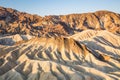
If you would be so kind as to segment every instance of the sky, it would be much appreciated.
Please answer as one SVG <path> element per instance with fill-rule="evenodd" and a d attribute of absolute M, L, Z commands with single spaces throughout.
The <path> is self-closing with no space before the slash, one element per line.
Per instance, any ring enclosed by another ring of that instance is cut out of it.
<path fill-rule="evenodd" d="M 81 13 L 94 12 L 100 10 L 105 10 L 112 11 L 118 13 L 120 13 L 120 0 L 0 0 L 0 6 L 4 7 L 11 8 L 18 10 L 22 12 L 25 12 L 33 14 L 37 14 L 41 16 L 50 15 L 64 15 L 66 14 Z"/>

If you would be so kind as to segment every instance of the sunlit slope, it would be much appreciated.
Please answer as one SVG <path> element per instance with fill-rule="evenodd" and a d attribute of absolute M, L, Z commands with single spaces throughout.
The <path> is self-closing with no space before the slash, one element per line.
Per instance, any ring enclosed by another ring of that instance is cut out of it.
<path fill-rule="evenodd" d="M 14 45 L 7 46 L 5 45 L 1 45 L 0 48 L 0 76 L 0 80 L 28 80 L 101 80 L 105 79 L 108 80 L 112 80 L 119 79 L 120 77 L 120 47 L 119 49 L 120 41 L 120 37 L 107 31 L 95 31 L 87 30 L 89 31 L 84 31 L 67 38 L 63 37 L 58 37 L 44 38 L 46 37 L 40 38 L 34 38 L 26 40 L 16 42 Z"/>
<path fill-rule="evenodd" d="M 75 33 L 83 31 L 88 29 L 95 30 L 106 30 L 110 32 L 120 34 L 120 14 L 114 12 L 108 11 L 103 10 L 90 13 L 73 14 L 65 15 L 53 15 L 42 17 L 37 15 L 33 15 L 28 13 L 22 12 L 9 8 L 0 7 L 0 34 L 12 34 L 10 35 L 16 34 L 20 34 L 24 35 L 27 34 L 36 36 L 40 37 L 41 36 L 67 36 L 75 34 Z"/>

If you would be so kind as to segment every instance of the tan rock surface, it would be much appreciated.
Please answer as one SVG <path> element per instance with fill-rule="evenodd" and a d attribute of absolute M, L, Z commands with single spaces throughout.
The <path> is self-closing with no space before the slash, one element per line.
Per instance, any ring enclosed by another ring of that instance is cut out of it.
<path fill-rule="evenodd" d="M 22 12 L 17 11 L 10 8 L 6 8 L 0 7 L 0 80 L 119 80 L 120 78 L 120 36 L 119 32 L 120 28 L 120 16 L 119 14 L 108 11 L 98 11 L 93 13 L 75 14 L 55 16 L 49 16 L 41 17 L 37 15 L 33 15 Z"/>
<path fill-rule="evenodd" d="M 119 79 L 120 77 L 120 47 L 119 49 L 120 43 L 120 36 L 114 34 L 107 31 L 99 31 L 87 30 L 89 31 L 84 31 L 80 33 L 67 38 L 61 37 L 41 38 L 33 38 L 29 40 L 16 44 L 18 45 L 7 46 L 1 45 L 0 48 L 5 53 L 0 56 L 0 79 L 3 80 L 9 79 L 10 80 L 17 80 L 15 79 L 22 80 L 104 80 L 102 79 L 108 80 L 112 80 Z M 89 37 L 85 38 L 83 38 L 87 36 Z M 82 39 L 79 37 L 83 37 Z M 112 40 L 111 41 L 111 42 L 108 41 Z"/>

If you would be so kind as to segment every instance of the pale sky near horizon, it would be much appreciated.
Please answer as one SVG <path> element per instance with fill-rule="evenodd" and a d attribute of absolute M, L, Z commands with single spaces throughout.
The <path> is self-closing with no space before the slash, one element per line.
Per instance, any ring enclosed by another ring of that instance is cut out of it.
<path fill-rule="evenodd" d="M 50 15 L 62 15 L 66 14 L 79 13 L 94 12 L 100 10 L 107 10 L 112 11 L 118 13 L 120 13 L 120 0 L 33 0 L 35 1 L 31 0 L 0 0 L 0 6 L 5 7 L 12 8 L 20 11 L 29 13 L 33 14 L 37 14 L 41 16 Z"/>

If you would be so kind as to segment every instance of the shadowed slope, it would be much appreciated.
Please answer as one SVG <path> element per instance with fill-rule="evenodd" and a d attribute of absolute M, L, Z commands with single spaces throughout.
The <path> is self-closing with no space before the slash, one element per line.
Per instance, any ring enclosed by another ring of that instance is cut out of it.
<path fill-rule="evenodd" d="M 0 80 L 105 80 L 116 80 L 120 79 L 120 35 L 119 37 L 120 29 L 120 15 L 109 11 L 98 11 L 94 13 L 75 14 L 55 16 L 48 16 L 42 17 L 21 12 L 8 8 L 6 8 L 0 7 Z"/>
<path fill-rule="evenodd" d="M 116 13 L 108 11 L 99 11 L 92 13 L 74 14 L 65 15 L 55 16 L 49 16 L 41 17 L 37 15 L 32 15 L 24 12 L 20 12 L 16 10 L 10 8 L 6 8 L 0 7 L 0 34 L 27 34 L 37 36 L 49 36 L 68 36 L 84 30 L 90 29 L 95 30 L 105 30 L 110 31 L 110 32 L 119 34 L 120 32 L 120 15 Z"/>
<path fill-rule="evenodd" d="M 4 54 L 0 56 L 0 79 L 3 80 L 9 79 L 10 80 L 17 80 L 15 79 L 22 80 L 47 80 L 74 80 L 72 79 L 79 80 L 92 80 L 92 79 L 96 80 L 109 79 L 109 80 L 118 79 L 120 75 L 119 72 L 120 66 L 118 60 L 110 56 L 115 54 L 109 54 L 105 55 L 97 52 L 94 51 L 96 50 L 91 49 L 89 45 L 85 46 L 84 44 L 79 43 L 79 41 L 75 41 L 75 40 L 71 38 L 56 37 L 52 37 L 50 38 L 33 38 L 27 41 L 21 42 L 23 43 L 18 43 L 15 45 L 11 46 L 7 46 L 1 45 L 0 48 Z M 108 59 L 106 58 L 107 56 L 108 58 Z M 98 73 L 100 74 L 95 74 Z"/>

